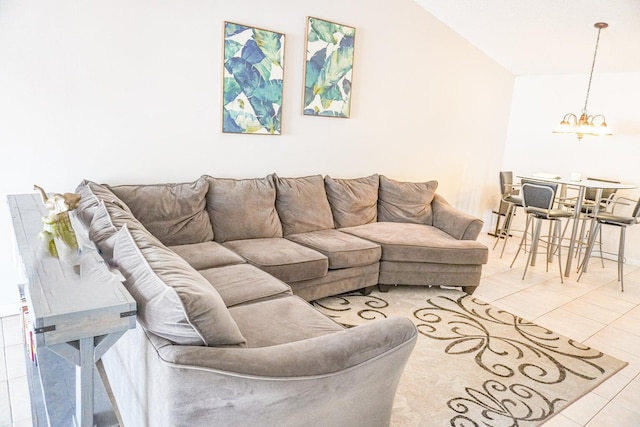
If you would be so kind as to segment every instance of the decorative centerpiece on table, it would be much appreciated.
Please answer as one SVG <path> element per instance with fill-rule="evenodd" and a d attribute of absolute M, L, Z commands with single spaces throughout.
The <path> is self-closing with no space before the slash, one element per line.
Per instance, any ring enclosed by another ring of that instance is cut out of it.
<path fill-rule="evenodd" d="M 43 230 L 39 235 L 43 242 L 47 253 L 56 258 L 59 258 L 71 252 L 76 253 L 78 249 L 78 244 L 75 232 L 72 226 L 69 216 L 69 212 L 77 208 L 82 195 L 71 193 L 66 193 L 62 194 L 56 193 L 48 196 L 44 189 L 34 184 L 34 189 L 40 192 L 42 200 L 48 211 L 48 214 L 42 218 L 43 226 Z M 67 248 L 62 248 L 57 242 L 62 242 Z"/>

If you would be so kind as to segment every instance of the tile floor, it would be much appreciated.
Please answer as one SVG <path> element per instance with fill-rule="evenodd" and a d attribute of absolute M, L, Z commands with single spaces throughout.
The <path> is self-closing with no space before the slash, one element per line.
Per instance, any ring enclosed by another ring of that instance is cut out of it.
<path fill-rule="evenodd" d="M 599 427 L 640 427 L 640 268 L 629 265 L 625 266 L 625 292 L 621 293 L 616 278 L 616 262 L 605 260 L 605 269 L 601 267 L 597 258 L 592 261 L 589 270 L 578 283 L 575 271 L 561 285 L 556 263 L 551 264 L 547 273 L 542 257 L 535 267 L 529 269 L 525 280 L 521 279 L 527 254 L 521 254 L 512 268 L 509 267 L 517 246 L 517 238 L 509 239 L 503 259 L 499 259 L 500 249 L 491 250 L 494 238 L 483 233 L 478 239 L 489 246 L 490 260 L 484 268 L 481 283 L 474 296 L 485 301 L 630 363 L 628 366 L 546 423 L 545 427 L 574 427 L 578 426 Z M 0 426 L 31 426 L 31 414 L 19 316 L 0 318 Z"/>
<path fill-rule="evenodd" d="M 31 412 L 25 361 L 25 353 L 19 315 L 14 315 L 0 318 L 0 426 L 26 427 L 32 425 Z"/>

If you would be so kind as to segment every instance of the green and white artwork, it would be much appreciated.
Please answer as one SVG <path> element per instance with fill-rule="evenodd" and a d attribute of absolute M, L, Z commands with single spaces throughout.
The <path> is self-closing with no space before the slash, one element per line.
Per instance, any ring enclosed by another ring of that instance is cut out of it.
<path fill-rule="evenodd" d="M 339 117 L 348 118 L 350 114 L 350 109 L 354 48 L 355 28 L 315 18 L 309 17 L 307 22 L 305 72 L 305 82 L 303 108 L 303 115 Z"/>
<path fill-rule="evenodd" d="M 285 35 L 274 32 L 229 22 L 224 22 L 224 28 L 223 115 L 223 132 L 250 134 L 281 134 L 281 130 Z"/>

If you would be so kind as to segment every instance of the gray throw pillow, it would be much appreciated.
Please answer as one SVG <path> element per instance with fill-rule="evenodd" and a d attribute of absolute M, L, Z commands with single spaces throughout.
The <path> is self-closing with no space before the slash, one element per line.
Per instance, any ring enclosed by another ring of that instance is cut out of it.
<path fill-rule="evenodd" d="M 380 180 L 378 203 L 378 222 L 402 222 L 432 225 L 432 210 L 431 205 L 438 183 L 437 181 L 419 182 L 401 182 L 393 180 L 381 175 Z"/>
<path fill-rule="evenodd" d="M 276 192 L 273 176 L 270 175 L 264 178 L 239 180 L 208 177 L 209 187 L 207 194 L 207 209 L 213 228 L 215 242 L 222 243 L 227 241 L 260 238 L 282 237 L 282 226 L 275 206 Z"/>
<path fill-rule="evenodd" d="M 114 237 L 117 232 L 117 228 L 113 223 L 105 205 L 105 202 L 101 200 L 93 216 L 88 232 L 89 237 L 95 244 L 104 258 L 109 261 L 113 256 L 113 247 L 115 243 Z"/>
<path fill-rule="evenodd" d="M 295 178 L 282 178 L 274 175 L 276 184 L 276 206 L 282 225 L 284 235 L 335 228 L 330 206 L 326 194 L 323 177 L 319 175 Z"/>
<path fill-rule="evenodd" d="M 124 185 L 110 187 L 114 194 L 121 198 L 127 205 L 138 220 L 155 236 L 166 245 L 175 245 L 199 243 L 213 240 L 213 232 L 206 208 L 206 195 L 208 188 L 208 183 L 205 178 L 201 178 L 194 182 L 185 183 L 146 185 Z"/>
<path fill-rule="evenodd" d="M 78 206 L 75 211 L 77 215 L 85 225 L 89 225 L 91 222 L 94 214 L 99 205 L 101 200 L 119 205 L 123 209 L 130 212 L 130 211 L 126 204 L 121 200 L 110 190 L 105 185 L 101 185 L 88 180 L 83 180 L 76 189 L 76 193 L 80 194 L 81 198 Z"/>
<path fill-rule="evenodd" d="M 186 345 L 229 346 L 245 346 L 246 342 L 221 297 L 210 283 L 176 254 L 164 246 L 154 237 L 143 229 L 130 229 L 125 225 L 117 232 L 114 253 L 114 261 L 125 277 L 125 285 L 137 303 L 139 322 L 148 330 L 177 344 Z"/>
<path fill-rule="evenodd" d="M 139 221 L 128 211 L 124 209 L 118 204 L 105 200 L 101 200 L 93 216 L 88 233 L 90 239 L 96 244 L 102 255 L 107 260 L 111 260 L 113 256 L 113 250 L 115 243 L 114 237 L 117 231 L 121 229 L 126 224 L 129 230 L 136 229 L 140 229 L 149 233 Z"/>
<path fill-rule="evenodd" d="M 375 174 L 367 177 L 352 179 L 335 179 L 328 176 L 325 177 L 325 188 L 332 212 L 335 225 L 336 228 L 341 228 L 362 225 L 377 221 L 377 206 L 379 182 L 379 176 Z"/>

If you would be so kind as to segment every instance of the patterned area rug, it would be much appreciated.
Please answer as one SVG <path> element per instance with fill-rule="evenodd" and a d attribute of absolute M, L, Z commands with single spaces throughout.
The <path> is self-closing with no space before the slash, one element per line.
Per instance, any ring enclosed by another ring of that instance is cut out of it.
<path fill-rule="evenodd" d="M 626 363 L 455 290 L 417 287 L 394 287 L 387 293 L 374 292 L 367 297 L 356 293 L 322 299 L 313 303 L 315 307 L 345 326 L 350 327 L 390 316 L 409 317 L 419 329 L 418 342 L 408 362 L 399 385 L 392 414 L 391 426 L 442 426 L 527 427 L 540 425 L 622 368 Z"/>

